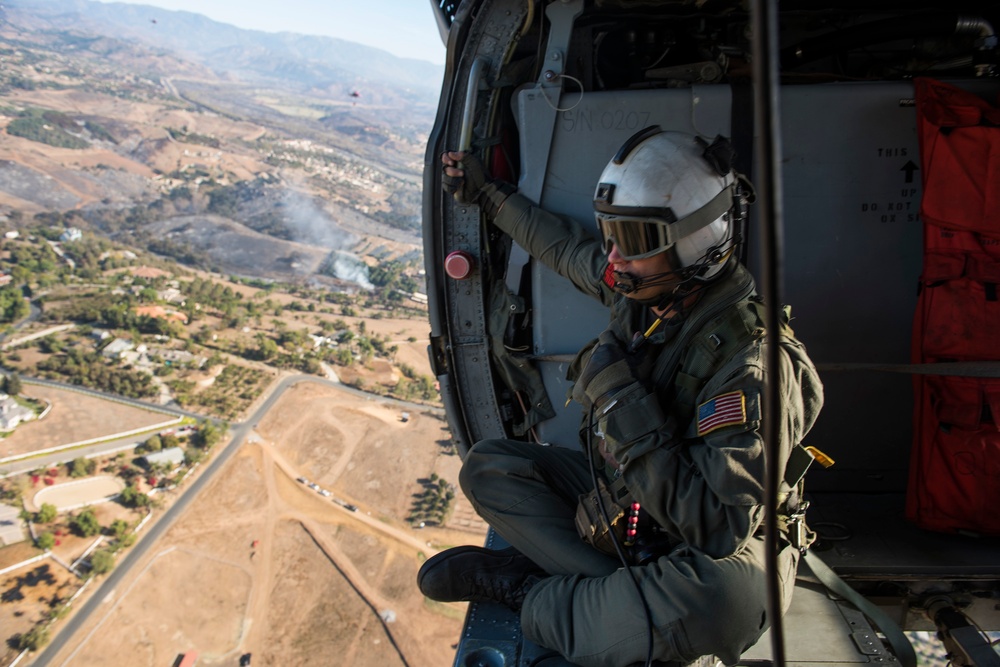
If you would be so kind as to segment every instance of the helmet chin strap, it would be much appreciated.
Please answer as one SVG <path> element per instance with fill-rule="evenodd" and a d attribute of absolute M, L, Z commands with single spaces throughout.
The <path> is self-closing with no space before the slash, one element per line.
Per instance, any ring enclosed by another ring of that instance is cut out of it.
<path fill-rule="evenodd" d="M 611 286 L 616 292 L 626 295 L 630 295 L 642 289 L 668 285 L 676 283 L 674 287 L 666 293 L 659 294 L 644 298 L 632 298 L 636 302 L 646 306 L 658 308 L 665 308 L 675 301 L 683 298 L 690 292 L 682 287 L 690 281 L 685 279 L 681 273 L 674 271 L 663 272 L 644 277 L 640 277 L 629 273 L 609 270 L 612 282 Z M 675 282 L 677 277 L 681 278 L 680 282 Z"/>
<path fill-rule="evenodd" d="M 614 270 L 609 265 L 610 286 L 616 291 L 622 294 L 629 295 L 643 288 L 665 285 L 670 282 L 669 278 L 675 275 L 674 271 L 664 272 L 644 277 L 637 276 L 633 274 Z"/>
<path fill-rule="evenodd" d="M 696 267 L 689 267 L 685 270 L 664 272 L 645 277 L 640 277 L 626 272 L 614 271 L 609 263 L 605 273 L 605 283 L 617 292 L 627 296 L 645 288 L 670 285 L 674 286 L 666 292 L 643 298 L 631 297 L 636 303 L 662 311 L 675 310 L 679 316 L 683 310 L 685 300 L 708 286 L 708 283 L 697 279 L 699 272 Z"/>
<path fill-rule="evenodd" d="M 668 292 L 644 298 L 632 298 L 641 305 L 663 310 L 696 292 L 705 285 L 697 278 L 707 266 L 707 261 L 683 269 L 663 272 L 644 277 L 625 272 L 615 271 L 610 263 L 607 265 L 603 279 L 606 285 L 615 291 L 626 296 L 646 288 L 675 284 Z M 724 253 L 712 254 L 715 263 L 726 264 L 735 250 L 735 242 Z"/>

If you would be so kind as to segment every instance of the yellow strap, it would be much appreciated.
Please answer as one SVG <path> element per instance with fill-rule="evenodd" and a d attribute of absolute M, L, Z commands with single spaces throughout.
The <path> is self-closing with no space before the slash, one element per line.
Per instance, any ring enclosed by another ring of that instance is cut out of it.
<path fill-rule="evenodd" d="M 815 460 L 821 464 L 825 468 L 831 468 L 835 463 L 833 459 L 817 448 L 813 446 L 806 446 L 805 448 L 811 453 Z"/>

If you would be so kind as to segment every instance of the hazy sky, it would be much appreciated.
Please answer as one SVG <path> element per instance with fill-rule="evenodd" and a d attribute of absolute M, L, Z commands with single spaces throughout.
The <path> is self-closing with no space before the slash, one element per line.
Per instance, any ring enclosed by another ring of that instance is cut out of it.
<path fill-rule="evenodd" d="M 335 37 L 379 48 L 399 56 L 431 61 L 437 64 L 444 64 L 445 50 L 440 37 L 430 0 L 143 0 L 126 3 L 194 12 L 217 21 L 243 28 L 274 32 L 284 31 Z"/>

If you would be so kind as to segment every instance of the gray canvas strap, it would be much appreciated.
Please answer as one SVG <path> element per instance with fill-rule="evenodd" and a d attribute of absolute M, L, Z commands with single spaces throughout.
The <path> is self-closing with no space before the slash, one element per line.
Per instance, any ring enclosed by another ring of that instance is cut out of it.
<path fill-rule="evenodd" d="M 891 645 L 893 652 L 903 667 L 916 667 L 917 659 L 912 645 L 897 623 L 884 612 L 866 599 L 845 582 L 817 555 L 811 551 L 807 551 L 804 557 L 812 572 L 827 589 L 843 598 L 852 604 L 878 627 Z"/>

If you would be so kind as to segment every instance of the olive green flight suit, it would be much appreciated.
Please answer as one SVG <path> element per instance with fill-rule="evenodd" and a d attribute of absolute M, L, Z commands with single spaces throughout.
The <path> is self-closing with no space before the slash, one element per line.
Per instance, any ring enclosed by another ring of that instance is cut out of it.
<path fill-rule="evenodd" d="M 720 427 L 700 433 L 696 407 L 681 415 L 672 407 L 683 348 L 713 343 L 711 322 L 746 307 L 755 287 L 749 273 L 734 261 L 723 277 L 713 283 L 680 324 L 660 327 L 650 338 L 645 352 L 653 356 L 651 376 L 614 394 L 615 404 L 596 421 L 630 494 L 670 538 L 670 545 L 652 562 L 629 568 L 641 587 L 652 616 L 655 660 L 684 663 L 709 654 L 731 665 L 767 628 L 763 537 L 764 459 L 760 427 L 764 366 L 764 337 L 747 335 L 698 390 L 694 406 L 704 406 L 715 397 L 741 397 L 742 417 L 723 419 Z M 647 652 L 647 621 L 636 589 L 618 560 L 587 545 L 578 535 L 574 521 L 579 496 L 593 489 L 586 453 L 573 449 L 507 440 L 488 440 L 477 443 L 466 456 L 460 480 L 463 489 L 479 513 L 502 537 L 552 575 L 533 585 L 522 606 L 521 621 L 525 637 L 579 665 L 617 667 L 644 662 Z M 506 200 L 494 223 L 543 263 L 572 281 L 577 288 L 611 307 L 610 326 L 622 341 L 649 325 L 649 309 L 613 292 L 602 280 L 607 261 L 599 243 L 578 226 L 535 207 L 517 193 Z M 822 386 L 801 344 L 789 337 L 780 337 L 784 411 L 778 428 L 782 461 L 811 428 L 822 405 Z M 797 564 L 798 550 L 786 545 L 779 557 L 787 609 Z"/>

